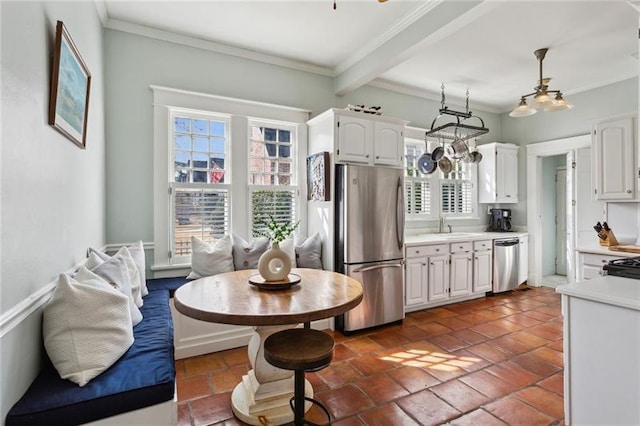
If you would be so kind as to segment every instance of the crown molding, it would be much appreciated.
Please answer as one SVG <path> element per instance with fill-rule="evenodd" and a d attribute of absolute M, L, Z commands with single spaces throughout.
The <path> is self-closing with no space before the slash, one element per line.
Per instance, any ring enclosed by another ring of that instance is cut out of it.
<path fill-rule="evenodd" d="M 108 19 L 108 14 L 105 2 L 104 0 L 94 0 L 94 2 L 100 20 L 103 26 L 104 27 L 109 18 Z"/>
<path fill-rule="evenodd" d="M 335 68 L 335 75 L 339 75 L 347 69 L 355 64 L 382 46 L 388 41 L 406 29 L 423 16 L 440 4 L 444 0 L 428 0 L 421 3 L 408 14 L 396 22 L 378 37 L 365 45 L 344 61 Z"/>
<path fill-rule="evenodd" d="M 412 86 L 404 85 L 393 82 L 383 79 L 375 79 L 367 84 L 367 85 L 395 92 L 417 97 L 434 101 L 441 103 L 441 93 L 437 93 Z M 486 112 L 500 114 L 505 112 L 504 108 L 499 108 L 482 103 L 473 103 L 473 110 L 477 109 Z M 453 105 L 464 108 L 466 103 L 466 99 L 453 96 L 447 95 L 447 105 Z"/>
<path fill-rule="evenodd" d="M 107 18 L 107 22 L 103 24 L 105 28 L 133 34 L 164 41 L 219 53 L 265 63 L 284 67 L 292 69 L 331 77 L 335 77 L 335 73 L 328 68 L 260 53 L 254 51 L 217 43 L 190 36 L 184 35 L 127 22 L 115 19 Z"/>

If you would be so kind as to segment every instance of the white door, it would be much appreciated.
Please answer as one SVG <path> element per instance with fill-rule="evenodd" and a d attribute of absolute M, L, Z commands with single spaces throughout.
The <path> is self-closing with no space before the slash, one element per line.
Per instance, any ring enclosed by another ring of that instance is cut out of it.
<path fill-rule="evenodd" d="M 559 167 L 556 172 L 556 263 L 556 275 L 566 275 L 567 271 L 567 222 L 566 220 L 567 210 L 566 206 L 567 204 L 566 185 L 567 179 L 566 167 Z"/>

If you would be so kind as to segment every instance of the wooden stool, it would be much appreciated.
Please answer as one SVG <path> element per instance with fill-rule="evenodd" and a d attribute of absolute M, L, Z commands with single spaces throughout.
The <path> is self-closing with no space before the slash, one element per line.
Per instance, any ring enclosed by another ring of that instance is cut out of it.
<path fill-rule="evenodd" d="M 331 424 L 331 416 L 327 408 L 319 401 L 305 396 L 305 371 L 316 371 L 328 366 L 333 357 L 334 341 L 332 337 L 323 332 L 308 328 L 295 328 L 281 331 L 273 334 L 264 341 L 264 356 L 268 363 L 276 367 L 294 371 L 294 395 L 290 400 L 290 405 L 294 413 L 294 425 L 299 426 L 305 424 L 304 414 L 305 400 L 318 405 L 325 413 Z M 306 424 L 315 424 L 307 421 Z"/>

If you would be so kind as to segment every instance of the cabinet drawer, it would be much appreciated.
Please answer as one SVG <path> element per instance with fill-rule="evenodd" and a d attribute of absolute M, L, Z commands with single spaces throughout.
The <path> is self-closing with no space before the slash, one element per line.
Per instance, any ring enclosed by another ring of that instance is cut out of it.
<path fill-rule="evenodd" d="M 406 257 L 409 258 L 421 257 L 426 256 L 440 254 L 444 254 L 448 253 L 448 245 L 444 244 L 438 245 L 419 246 L 413 247 L 407 247 L 406 252 Z"/>
<path fill-rule="evenodd" d="M 482 240 L 480 241 L 474 241 L 473 243 L 473 247 L 474 251 L 480 251 L 491 250 L 492 248 L 492 240 Z"/>
<path fill-rule="evenodd" d="M 602 266 L 606 264 L 611 260 L 621 258 L 618 256 L 612 256 L 597 254 L 587 253 L 583 253 L 582 256 L 583 264 L 585 265 Z"/>
<path fill-rule="evenodd" d="M 450 246 L 450 252 L 453 253 L 465 252 L 469 252 L 473 250 L 473 242 L 471 241 L 466 241 L 468 242 L 463 242 L 451 243 Z"/>

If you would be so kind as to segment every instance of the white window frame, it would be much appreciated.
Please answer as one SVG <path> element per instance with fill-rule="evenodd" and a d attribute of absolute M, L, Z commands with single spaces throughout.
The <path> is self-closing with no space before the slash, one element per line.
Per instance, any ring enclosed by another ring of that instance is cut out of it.
<path fill-rule="evenodd" d="M 413 170 L 413 176 L 408 176 L 408 170 L 410 166 L 407 162 L 409 157 L 406 154 L 408 145 L 417 147 L 417 152 L 425 150 L 425 141 L 409 137 L 405 137 L 405 196 L 408 196 L 406 186 L 408 182 L 426 182 L 429 186 L 431 193 L 429 197 L 430 204 L 428 213 L 415 213 L 407 212 L 406 217 L 407 221 L 433 221 L 437 220 L 441 217 L 448 219 L 478 219 L 477 188 L 477 164 L 462 163 L 466 169 L 464 173 L 468 174 L 468 179 L 461 180 L 445 178 L 443 173 L 438 169 L 433 173 L 429 175 L 422 175 L 417 169 Z M 443 185 L 447 184 L 453 182 L 467 182 L 471 185 L 470 198 L 471 213 L 455 213 L 443 212 L 442 199 Z M 438 145 L 435 141 L 428 140 L 427 146 L 430 153 Z M 471 149 L 475 144 L 475 140 L 469 143 Z M 411 203 L 411 200 L 407 200 L 406 204 Z M 418 154 L 415 159 L 419 158 Z"/>
<path fill-rule="evenodd" d="M 231 141 L 230 128 L 230 117 L 224 114 L 203 112 L 180 108 L 169 108 L 170 135 L 174 134 L 173 127 L 176 117 L 184 117 L 192 119 L 213 120 L 223 122 L 225 126 L 225 132 L 224 137 L 225 143 L 224 147 L 225 169 L 225 183 L 175 182 L 174 177 L 170 174 L 169 187 L 170 197 L 169 202 L 170 206 L 168 222 L 170 229 L 169 242 L 170 262 L 178 264 L 190 263 L 190 255 L 182 255 L 176 252 L 175 211 L 175 197 L 180 190 L 189 190 L 222 191 L 226 191 L 227 205 L 225 210 L 230 210 L 233 204 L 232 193 L 232 162 L 230 145 Z M 169 145 L 170 172 L 175 171 L 174 161 L 175 155 L 175 145 L 170 138 Z M 228 218 L 228 223 L 225 234 L 229 234 L 233 228 L 231 218 Z"/>
<path fill-rule="evenodd" d="M 248 170 L 248 124 L 251 117 L 260 117 L 261 121 L 287 122 L 296 128 L 298 140 L 297 144 L 296 167 L 298 176 L 304 176 L 306 163 L 307 147 L 307 122 L 311 111 L 302 109 L 224 97 L 158 86 L 149 86 L 153 92 L 154 125 L 153 176 L 154 248 L 152 268 L 155 277 L 171 276 L 188 271 L 190 264 L 190 256 L 178 259 L 172 259 L 170 253 L 172 245 L 171 236 L 171 204 L 170 183 L 174 177 L 170 175 L 173 159 L 171 153 L 171 109 L 210 112 L 230 116 L 230 136 L 228 161 L 232 162 L 230 175 L 225 175 L 225 181 L 232 187 L 230 228 L 232 233 L 250 240 Z M 299 231 L 305 234 L 307 229 L 306 219 L 307 215 L 306 200 L 298 200 Z"/>
<path fill-rule="evenodd" d="M 291 180 L 289 185 L 269 185 L 248 183 L 248 197 L 247 201 L 249 208 L 249 227 L 250 233 L 253 228 L 255 219 L 253 216 L 252 196 L 255 191 L 291 191 L 294 195 L 294 204 L 292 218 L 293 223 L 297 222 L 300 218 L 299 208 L 301 204 L 305 202 L 301 197 L 301 193 L 299 185 L 300 180 L 299 165 L 300 162 L 297 154 L 299 150 L 298 130 L 296 125 L 292 123 L 281 122 L 252 118 L 248 122 L 249 127 L 248 132 L 251 137 L 251 127 L 257 126 L 275 128 L 279 130 L 288 130 L 291 135 L 290 144 L 291 172 Z M 252 140 L 250 136 L 248 142 L 251 146 Z M 248 163 L 248 176 L 251 167 Z M 247 155 L 248 161 L 251 161 L 251 156 Z M 247 179 L 249 182 L 249 175 Z"/>

